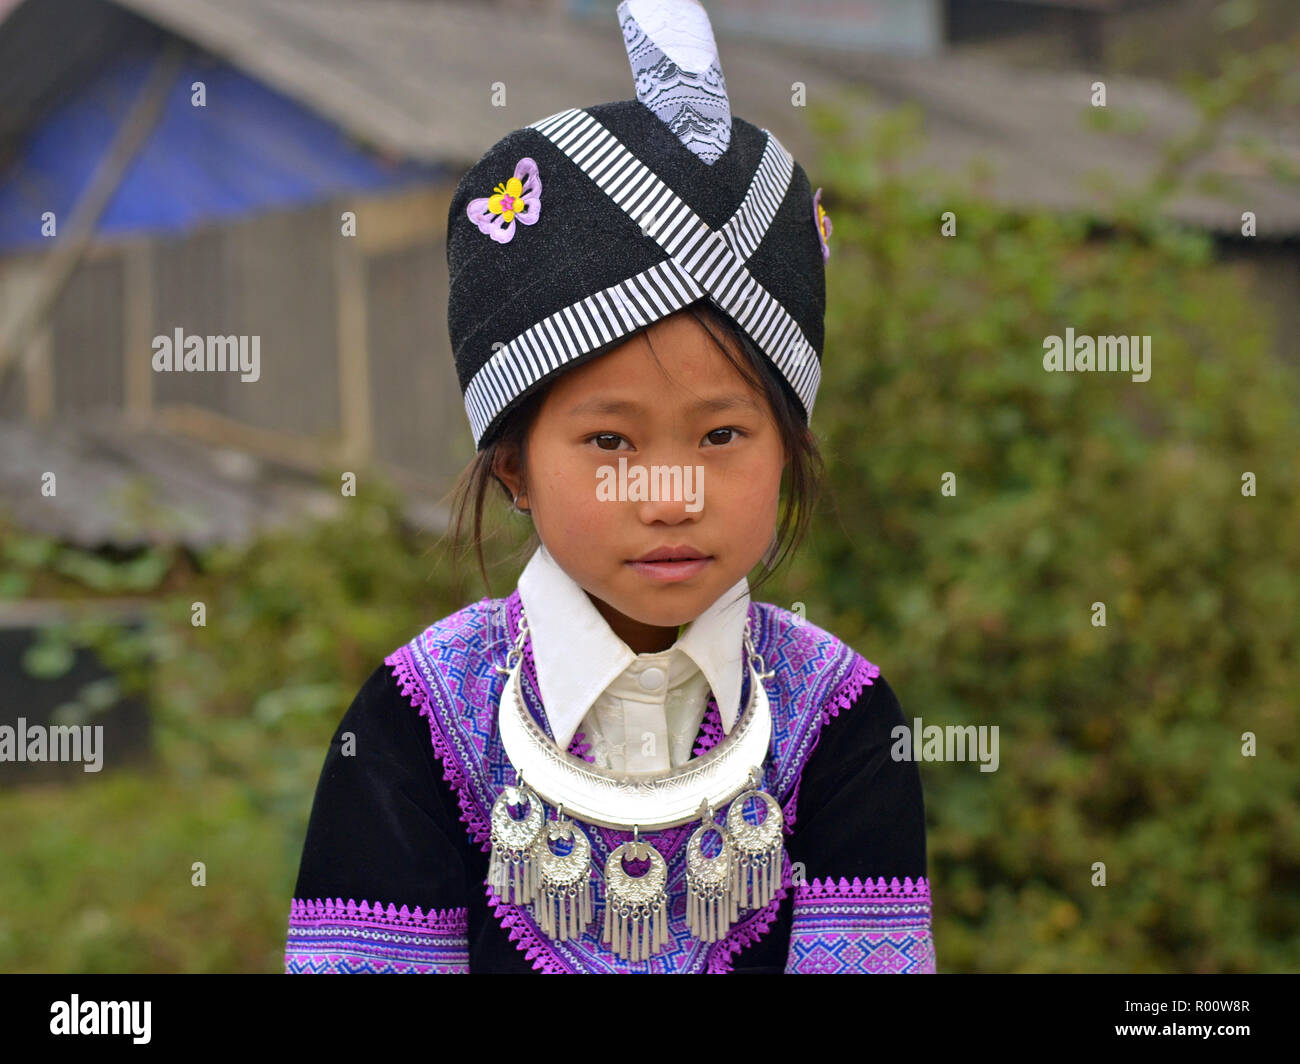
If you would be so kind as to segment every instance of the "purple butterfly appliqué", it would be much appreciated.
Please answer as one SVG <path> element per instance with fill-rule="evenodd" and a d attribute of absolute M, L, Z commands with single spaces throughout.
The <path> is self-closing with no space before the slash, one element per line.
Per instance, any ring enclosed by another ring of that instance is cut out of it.
<path fill-rule="evenodd" d="M 819 186 L 814 197 L 814 220 L 816 225 L 824 262 L 828 262 L 830 255 L 830 251 L 827 238 L 832 234 L 832 223 L 829 214 L 821 207 L 820 200 L 822 190 Z"/>
<path fill-rule="evenodd" d="M 480 231 L 499 243 L 507 243 L 514 237 L 517 221 L 526 225 L 533 225 L 539 217 L 542 186 L 537 165 L 532 158 L 526 157 L 520 159 L 511 178 L 496 186 L 492 195 L 471 200 L 467 206 L 467 215 Z"/>

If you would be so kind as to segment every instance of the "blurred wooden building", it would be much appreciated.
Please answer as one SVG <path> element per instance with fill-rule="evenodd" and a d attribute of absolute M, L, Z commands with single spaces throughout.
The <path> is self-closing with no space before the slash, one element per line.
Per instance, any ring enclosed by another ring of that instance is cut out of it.
<path fill-rule="evenodd" d="M 408 0 L 0 0 L 0 362 L 0 416 L 24 430 L 53 425 L 69 431 L 107 416 L 164 441 L 168 434 L 232 448 L 296 470 L 383 468 L 432 499 L 446 491 L 474 452 L 447 341 L 445 235 L 447 205 L 459 177 L 499 136 L 562 108 L 634 96 L 612 0 L 459 3 Z M 1009 205 L 1104 210 L 1084 178 L 1095 169 L 1136 181 L 1156 165 L 1159 141 L 1188 128 L 1191 106 L 1160 84 L 1112 78 L 1111 97 L 1143 112 L 1142 131 L 1085 129 L 1088 76 L 1082 71 L 1021 69 L 935 49 L 940 5 L 861 0 L 862 41 L 822 41 L 853 5 L 825 4 L 826 18 L 775 44 L 778 22 L 756 18 L 760 0 L 718 0 L 710 4 L 735 113 L 774 131 L 820 182 L 807 112 L 791 105 L 792 85 L 803 84 L 811 100 L 843 103 L 855 122 L 910 101 L 924 109 L 929 140 L 915 163 L 958 172 L 976 155 L 991 163 L 988 195 Z M 1241 204 L 1196 196 L 1178 202 L 1177 217 L 1219 235 L 1224 252 L 1248 260 L 1294 335 L 1300 283 L 1300 193 L 1228 156 L 1259 217 L 1259 238 L 1239 239 Z M 153 372 L 152 339 L 179 329 L 187 335 L 260 336 L 260 377 Z M 135 465 L 146 448 L 113 450 Z M 356 236 L 343 236 L 347 216 L 355 216 Z"/>

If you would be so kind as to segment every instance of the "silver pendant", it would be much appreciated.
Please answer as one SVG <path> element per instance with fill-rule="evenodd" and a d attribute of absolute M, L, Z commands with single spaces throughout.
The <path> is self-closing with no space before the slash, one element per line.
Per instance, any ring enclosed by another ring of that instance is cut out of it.
<path fill-rule="evenodd" d="M 488 881 L 501 899 L 518 905 L 530 902 L 535 895 L 534 854 L 537 841 L 545 836 L 543 802 L 524 782 L 520 774 L 516 786 L 507 786 L 493 804 L 490 820 L 491 828 L 491 851 L 489 863 Z M 528 810 L 521 819 L 515 819 L 508 807 L 527 803 Z"/>
<path fill-rule="evenodd" d="M 737 905 L 742 908 L 761 908 L 770 902 L 781 880 L 783 853 L 782 831 L 783 817 L 780 805 L 774 797 L 756 788 L 760 777 L 755 769 L 751 776 L 753 786 L 736 797 L 729 807 L 726 820 L 728 837 L 732 845 L 733 863 L 731 887 Z M 760 824 L 750 825 L 743 814 L 745 804 L 750 797 L 758 797 L 766 805 L 766 816 Z"/>
<path fill-rule="evenodd" d="M 694 936 L 702 941 L 715 942 L 725 937 L 738 915 L 735 896 L 731 888 L 732 870 L 732 852 L 726 830 L 714 821 L 712 808 L 707 806 L 700 811 L 704 821 L 688 840 L 686 850 L 687 874 L 687 924 Z M 721 849 L 715 857 L 704 855 L 701 842 L 710 831 L 717 831 L 721 837 Z"/>
<path fill-rule="evenodd" d="M 539 837 L 535 848 L 536 884 L 534 914 L 542 930 L 554 940 L 562 941 L 580 937 L 590 923 L 593 911 L 590 873 L 591 845 L 589 839 L 573 820 L 564 816 L 561 805 L 557 818 Z M 561 839 L 572 840 L 572 850 L 566 855 L 554 854 L 549 843 Z"/>
<path fill-rule="evenodd" d="M 618 957 L 635 961 L 645 960 L 667 943 L 667 865 L 661 854 L 650 844 L 639 840 L 639 832 L 634 827 L 634 841 L 622 844 L 611 853 L 606 866 L 606 894 L 604 927 L 602 939 Z M 650 868 L 640 877 L 631 877 L 622 866 L 625 857 L 637 860 L 650 859 Z"/>

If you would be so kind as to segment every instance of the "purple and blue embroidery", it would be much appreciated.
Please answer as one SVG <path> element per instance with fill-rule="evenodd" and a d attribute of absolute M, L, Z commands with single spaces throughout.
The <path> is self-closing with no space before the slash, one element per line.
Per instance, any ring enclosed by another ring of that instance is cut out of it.
<path fill-rule="evenodd" d="M 937 971 L 931 929 L 931 901 L 929 885 L 925 877 L 873 881 L 869 876 L 865 883 L 860 880 L 814 880 L 796 887 L 786 974 L 932 974 Z"/>
<path fill-rule="evenodd" d="M 284 969 L 287 974 L 469 974 L 467 908 L 423 911 L 371 903 L 337 899 L 292 899 Z"/>
<path fill-rule="evenodd" d="M 595 763 L 595 756 L 592 752 L 592 747 L 583 731 L 576 732 L 567 749 L 567 753 L 591 763 Z"/>
<path fill-rule="evenodd" d="M 497 734 L 495 712 L 504 679 L 495 671 L 518 632 L 520 598 L 517 590 L 504 600 L 484 599 L 435 624 L 386 658 L 401 689 L 428 722 L 432 744 L 459 804 L 470 837 L 485 853 L 490 847 L 490 808 L 514 774 Z M 830 634 L 770 604 L 750 602 L 755 644 L 775 678 L 769 689 L 774 728 L 771 754 L 765 767 L 764 788 L 783 803 L 787 835 L 794 831 L 798 779 L 825 723 L 854 702 L 864 685 L 870 685 L 880 670 Z M 540 931 L 529 909 L 502 901 L 485 883 L 486 899 L 510 937 L 536 969 L 545 972 L 729 972 L 735 954 L 760 939 L 775 921 L 781 902 L 792 887 L 789 853 L 784 854 L 782 885 L 769 906 L 744 914 L 724 941 L 706 944 L 692 937 L 685 923 L 685 864 L 679 853 L 696 824 L 645 834 L 669 863 L 669 943 L 657 954 L 639 963 L 617 959 L 600 941 L 601 914 L 579 940 L 554 942 Z M 602 869 L 612 849 L 631 838 L 631 833 L 589 825 L 594 865 Z M 528 646 L 521 681 L 526 707 L 549 733 Z M 713 745 L 717 738 L 707 729 L 696 749 Z M 603 883 L 594 877 L 597 904 L 603 908 Z"/>
<path fill-rule="evenodd" d="M 710 696 L 705 715 L 701 725 L 701 733 L 692 751 L 692 757 L 699 757 L 715 746 L 725 738 L 725 732 L 721 723 L 720 712 L 714 698 Z"/>

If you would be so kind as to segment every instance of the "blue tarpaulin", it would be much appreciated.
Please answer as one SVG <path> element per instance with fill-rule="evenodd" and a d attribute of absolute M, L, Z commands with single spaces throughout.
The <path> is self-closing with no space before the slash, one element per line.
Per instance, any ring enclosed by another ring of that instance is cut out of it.
<path fill-rule="evenodd" d="M 440 168 L 410 161 L 387 162 L 349 138 L 343 129 L 232 66 L 196 58 L 182 66 L 158 122 L 130 166 L 95 227 L 98 234 L 182 231 L 206 222 L 268 209 L 303 206 L 349 192 L 385 190 L 444 178 Z M 157 58 L 157 50 L 138 49 L 121 55 L 92 75 L 31 130 L 16 159 L 0 179 L 0 254 L 50 243 L 41 233 L 42 213 L 54 211 L 61 235 L 95 170 L 130 111 Z M 206 85 L 206 107 L 191 106 L 192 84 L 198 80 Z"/>

